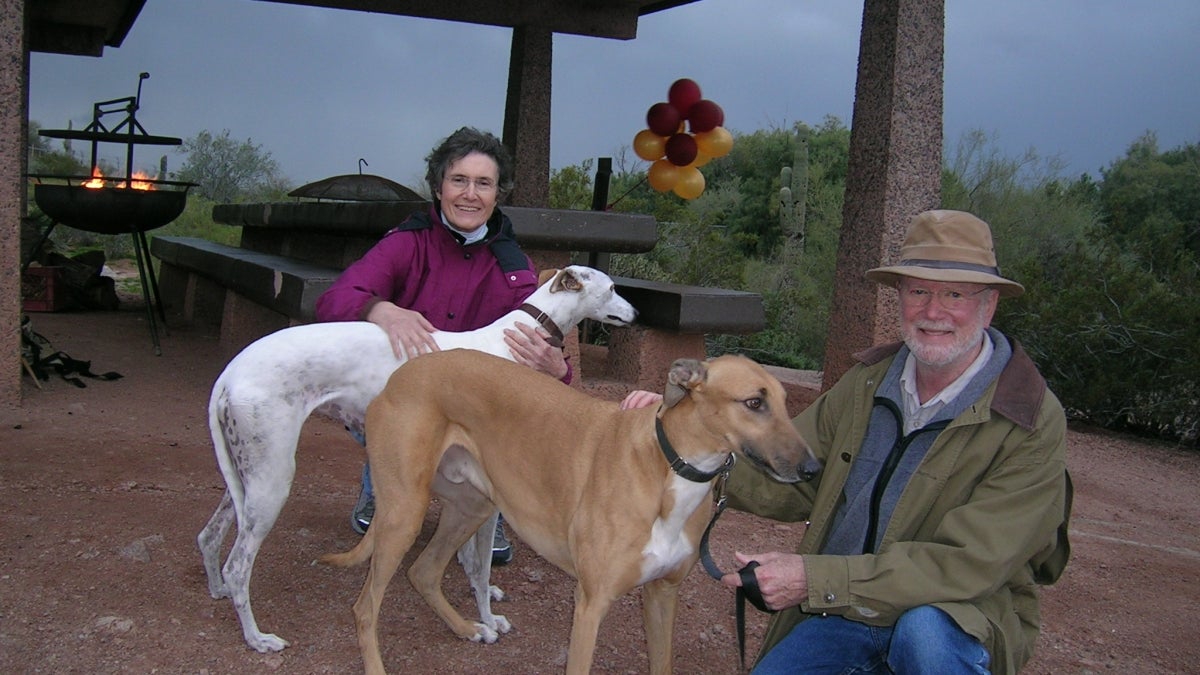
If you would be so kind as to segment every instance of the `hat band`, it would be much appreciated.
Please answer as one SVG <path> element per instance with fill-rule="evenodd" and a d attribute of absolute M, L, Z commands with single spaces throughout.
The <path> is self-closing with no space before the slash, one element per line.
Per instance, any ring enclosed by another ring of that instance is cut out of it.
<path fill-rule="evenodd" d="M 932 268 L 937 269 L 958 270 L 979 272 L 999 277 L 1001 276 L 999 268 L 995 266 L 988 266 L 955 261 L 930 260 L 920 259 L 907 259 L 899 262 L 899 266 L 908 266 Z"/>

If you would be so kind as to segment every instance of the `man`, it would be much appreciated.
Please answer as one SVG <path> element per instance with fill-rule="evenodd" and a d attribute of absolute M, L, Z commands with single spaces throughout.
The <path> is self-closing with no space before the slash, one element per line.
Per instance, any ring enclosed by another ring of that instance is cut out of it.
<path fill-rule="evenodd" d="M 797 553 L 736 553 L 739 563 L 759 562 L 755 577 L 767 606 L 776 610 L 754 673 L 1016 673 L 1031 656 L 1040 623 L 1036 585 L 1057 581 L 1070 552 L 1066 534 L 1072 492 L 1065 464 L 1065 417 L 1060 404 L 1022 348 L 990 325 L 999 298 L 1020 296 L 1023 286 L 999 275 L 989 225 L 969 213 L 942 210 L 922 213 L 912 221 L 896 265 L 869 270 L 866 278 L 899 290 L 902 342 L 876 347 L 857 355 L 859 362 L 794 421 L 824 466 L 814 482 L 790 485 L 775 482 L 743 462 L 735 467 L 727 489 L 731 507 L 784 521 L 809 521 Z M 637 392 L 624 403 L 631 408 L 647 403 Z M 740 586 L 738 574 L 727 574 L 723 583 Z"/>

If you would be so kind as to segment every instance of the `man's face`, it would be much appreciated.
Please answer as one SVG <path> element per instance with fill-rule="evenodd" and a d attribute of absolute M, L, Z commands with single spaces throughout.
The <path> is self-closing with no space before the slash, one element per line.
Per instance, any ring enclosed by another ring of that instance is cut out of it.
<path fill-rule="evenodd" d="M 901 308 L 901 333 L 904 341 L 919 362 L 925 365 L 940 368 L 955 366 L 965 369 L 978 353 L 984 330 L 989 326 L 997 305 L 998 291 L 984 284 L 929 281 L 905 277 L 898 286 Z"/>

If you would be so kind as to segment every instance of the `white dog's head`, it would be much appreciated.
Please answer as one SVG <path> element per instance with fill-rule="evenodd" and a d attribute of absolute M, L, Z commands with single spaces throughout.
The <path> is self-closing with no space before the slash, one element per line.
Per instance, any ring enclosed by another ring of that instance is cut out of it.
<path fill-rule="evenodd" d="M 616 326 L 629 326 L 636 320 L 637 310 L 616 292 L 614 283 L 608 275 L 594 268 L 577 265 L 572 265 L 560 270 L 548 270 L 543 272 L 539 279 L 542 285 L 529 302 L 554 318 L 556 323 L 565 329 L 576 325 L 585 318 Z"/>

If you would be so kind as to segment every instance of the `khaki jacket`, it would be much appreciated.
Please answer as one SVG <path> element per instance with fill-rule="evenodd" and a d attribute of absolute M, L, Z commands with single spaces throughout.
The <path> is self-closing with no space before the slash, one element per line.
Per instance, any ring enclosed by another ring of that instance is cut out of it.
<path fill-rule="evenodd" d="M 899 343 L 874 348 L 858 355 L 860 362 L 793 421 L 824 466 L 816 481 L 798 485 L 779 484 L 741 461 L 735 468 L 728 486 L 729 506 L 781 521 L 810 521 L 797 552 L 805 555 L 809 597 L 798 606 L 777 613 L 771 622 L 760 657 L 799 622 L 815 614 L 837 615 L 875 626 L 893 625 L 903 611 L 929 603 L 943 609 L 967 632 L 981 640 L 990 652 L 993 673 L 1016 673 L 1031 656 L 1040 626 L 1037 585 L 1053 583 L 1062 573 L 1069 555 L 1067 530 L 1072 494 L 1065 463 L 1065 416 L 1061 406 L 1025 352 L 1015 342 L 1009 363 L 983 396 L 940 433 L 900 497 L 876 555 L 834 556 L 817 554 L 828 534 L 851 465 L 863 441 L 876 389 L 899 348 Z"/>

